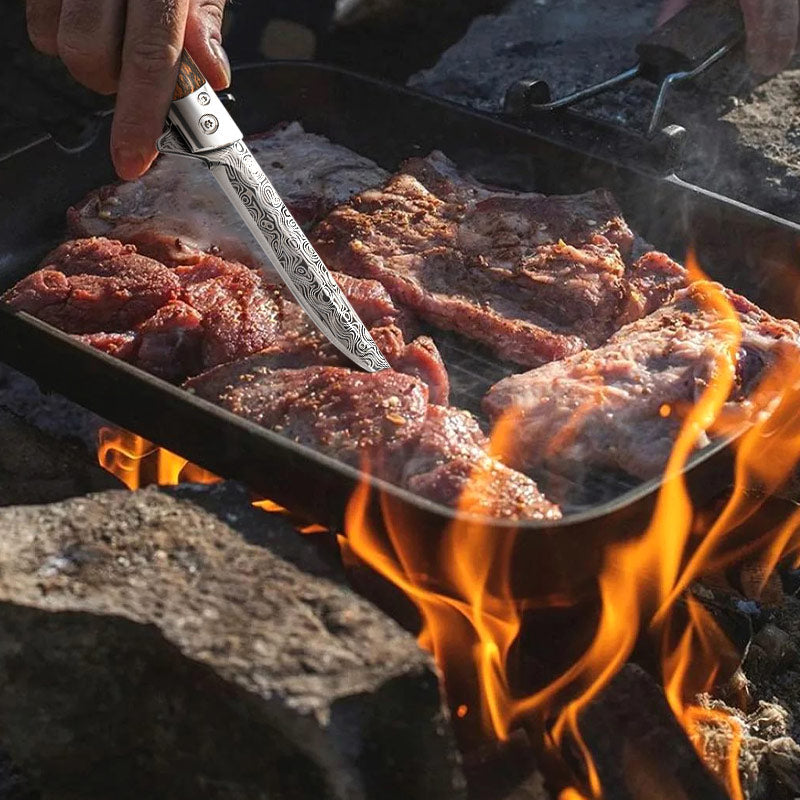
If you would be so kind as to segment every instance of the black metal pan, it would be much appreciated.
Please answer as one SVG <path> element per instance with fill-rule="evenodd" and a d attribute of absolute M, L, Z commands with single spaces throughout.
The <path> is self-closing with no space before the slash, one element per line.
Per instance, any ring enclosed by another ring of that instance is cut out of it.
<path fill-rule="evenodd" d="M 236 120 L 247 134 L 262 131 L 283 120 L 300 120 L 306 127 L 394 169 L 406 157 L 439 148 L 466 170 L 493 184 L 563 194 L 603 186 L 613 190 L 631 227 L 657 247 L 682 260 L 691 242 L 706 272 L 778 316 L 796 316 L 800 268 L 800 227 L 657 172 L 652 163 L 626 164 L 614 148 L 613 132 L 596 138 L 573 120 L 560 121 L 546 132 L 531 132 L 458 106 L 334 68 L 300 63 L 272 63 L 240 69 L 235 76 Z M 368 515 L 375 529 L 384 531 L 383 510 L 400 516 L 418 551 L 434 563 L 442 540 L 459 514 L 363 474 L 324 455 L 294 443 L 81 343 L 30 317 L 0 308 L 0 359 L 116 423 L 166 447 L 219 474 L 245 482 L 256 491 L 314 520 L 340 528 L 347 501 L 360 481 L 367 479 L 372 487 Z M 0 157 L 0 290 L 4 290 L 36 266 L 40 257 L 64 236 L 64 210 L 91 189 L 115 179 L 108 155 L 108 119 L 95 140 L 81 152 L 66 152 L 48 137 Z M 652 510 L 659 482 L 652 481 L 629 490 L 609 502 L 594 504 L 555 523 L 482 520 L 483 536 L 513 537 L 513 588 L 520 598 L 545 592 L 566 592 L 595 574 L 601 562 L 603 543 L 640 532 Z M 687 483 L 694 502 L 699 505 L 729 485 L 733 471 L 730 442 L 719 442 L 696 457 L 687 471 Z M 444 338 L 442 348 L 458 361 L 458 344 Z M 492 378 L 492 363 L 485 358 L 487 384 Z"/>

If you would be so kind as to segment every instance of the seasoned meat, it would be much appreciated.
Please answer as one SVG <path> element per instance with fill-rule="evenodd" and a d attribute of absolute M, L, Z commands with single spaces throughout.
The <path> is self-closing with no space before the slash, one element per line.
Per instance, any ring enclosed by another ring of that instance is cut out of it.
<path fill-rule="evenodd" d="M 544 498 L 531 479 L 510 469 L 486 454 L 486 439 L 468 412 L 428 404 L 427 386 L 418 379 L 388 370 L 371 374 L 333 366 L 311 366 L 298 369 L 280 368 L 270 354 L 258 354 L 242 361 L 220 367 L 185 383 L 186 388 L 209 400 L 297 442 L 322 451 L 356 467 L 363 468 L 441 504 L 460 507 L 473 513 L 506 518 L 559 518 L 559 509 Z M 475 485 L 477 492 L 462 494 L 469 485 Z"/>
<path fill-rule="evenodd" d="M 602 347 L 499 381 L 484 400 L 484 409 L 493 420 L 511 413 L 515 432 L 514 447 L 505 462 L 534 476 L 544 469 L 579 481 L 587 470 L 617 470 L 645 480 L 663 471 L 684 417 L 706 388 L 718 358 L 725 355 L 731 337 L 723 335 L 726 323 L 709 302 L 712 292 L 723 292 L 737 314 L 743 330 L 736 367 L 736 382 L 723 414 L 728 423 L 747 419 L 754 411 L 750 395 L 767 368 L 785 356 L 800 357 L 800 327 L 793 321 L 777 320 L 748 301 L 717 285 L 699 281 L 678 292 L 672 301 L 655 312 L 622 328 Z"/>
<path fill-rule="evenodd" d="M 262 350 L 284 366 L 345 365 L 348 360 L 317 330 L 286 290 L 267 283 L 260 273 L 241 264 L 196 251 L 186 263 L 171 269 L 136 252 L 136 247 L 101 238 L 68 241 L 44 259 L 43 268 L 24 279 L 3 297 L 12 307 L 29 312 L 71 333 L 79 334 L 84 342 L 166 379 L 176 381 Z M 380 283 L 337 274 L 338 281 L 396 371 L 417 376 L 427 383 L 434 401 L 448 402 L 449 382 L 444 364 L 432 340 L 421 336 L 407 343 L 403 329 L 407 322 Z"/>
<path fill-rule="evenodd" d="M 424 422 L 427 409 L 427 388 L 418 379 L 387 370 L 376 373 L 362 373 L 341 367 L 313 366 L 300 369 L 273 369 L 269 357 L 257 355 L 241 361 L 220 367 L 184 384 L 199 395 L 299 443 L 321 450 L 351 465 L 360 467 L 364 458 L 381 456 L 381 471 L 391 473 L 398 469 L 406 444 L 415 440 Z"/>
<path fill-rule="evenodd" d="M 194 250 L 206 251 L 253 266 L 264 266 L 262 253 L 208 171 L 185 158 L 161 156 L 145 176 L 135 181 L 107 186 L 93 192 L 68 212 L 68 222 L 75 237 L 102 236 L 137 245 L 139 251 L 171 266 L 191 259 Z M 247 140 L 255 157 L 301 224 L 308 224 L 320 218 L 332 208 L 367 187 L 381 184 L 386 175 L 376 164 L 320 136 L 306 133 L 297 122 Z"/>
<path fill-rule="evenodd" d="M 200 314 L 202 319 L 202 363 L 205 368 L 228 362 L 267 347 L 274 341 L 279 327 L 283 303 L 276 288 L 267 284 L 257 272 L 241 264 L 226 261 L 216 256 L 204 255 L 192 264 L 178 267 L 174 270 L 182 285 L 182 299 Z"/>
<path fill-rule="evenodd" d="M 124 332 L 144 321 L 163 305 L 180 296 L 180 282 L 173 272 L 158 262 L 138 254 L 134 248 L 104 239 L 91 239 L 67 242 L 56 249 L 43 260 L 41 269 L 25 278 L 2 297 L 13 308 L 28 312 L 68 333 L 87 334 L 106 332 Z"/>
<path fill-rule="evenodd" d="M 623 324 L 638 317 L 669 297 L 685 280 L 684 270 L 665 256 L 647 256 L 634 264 L 625 263 L 632 251 L 634 240 L 609 194 L 603 190 L 564 198 L 491 191 L 459 176 L 442 155 L 435 154 L 427 159 L 413 159 L 381 188 L 368 190 L 334 211 L 314 229 L 311 241 L 332 269 L 381 281 L 394 300 L 437 326 L 456 331 L 491 347 L 499 356 L 532 367 L 599 345 Z"/>
<path fill-rule="evenodd" d="M 499 518 L 516 519 L 559 519 L 561 514 L 557 506 L 546 499 L 531 479 L 487 455 L 488 441 L 472 415 L 463 410 L 431 405 L 417 443 L 403 469 L 403 484 L 413 492 L 445 505 L 456 506 L 465 512 Z"/>

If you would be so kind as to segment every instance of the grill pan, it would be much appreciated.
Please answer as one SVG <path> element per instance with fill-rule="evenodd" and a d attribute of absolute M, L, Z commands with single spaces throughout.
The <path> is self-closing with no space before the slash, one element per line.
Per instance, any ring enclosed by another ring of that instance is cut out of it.
<path fill-rule="evenodd" d="M 536 132 L 433 98 L 335 68 L 313 64 L 276 62 L 237 69 L 234 82 L 237 121 L 246 134 L 263 131 L 282 121 L 293 120 L 394 170 L 407 157 L 440 149 L 462 169 L 491 184 L 564 195 L 603 186 L 613 191 L 631 228 L 680 261 L 692 244 L 706 273 L 778 316 L 797 317 L 800 268 L 800 227 L 661 173 L 645 160 L 626 164 L 611 128 L 600 134 L 572 118 Z M 365 475 L 323 454 L 294 443 L 131 366 L 80 343 L 28 315 L 0 308 L 0 359 L 35 378 L 45 390 L 53 390 L 220 475 L 240 480 L 257 492 L 314 521 L 341 529 L 346 502 Z M 109 118 L 104 118 L 97 137 L 80 152 L 68 152 L 47 136 L 0 157 L 0 290 L 4 290 L 33 269 L 46 251 L 65 238 L 65 209 L 93 188 L 115 180 L 108 153 Z M 561 522 L 512 522 L 472 518 L 471 535 L 501 537 L 511 549 L 511 590 L 520 598 L 570 592 L 598 573 L 605 543 L 641 533 L 652 512 L 659 482 L 654 480 L 628 489 L 611 501 L 598 503 L 589 495 Z M 386 535 L 385 512 L 403 520 L 403 527 L 432 575 L 443 540 L 460 514 L 377 479 L 368 477 L 371 488 L 367 514 L 374 529 Z M 471 352 L 469 362 L 457 337 L 436 336 L 455 380 L 454 404 L 474 407 L 482 392 L 503 373 L 493 358 Z M 730 486 L 733 471 L 732 440 L 717 442 L 694 457 L 685 474 L 693 504 L 702 505 Z"/>

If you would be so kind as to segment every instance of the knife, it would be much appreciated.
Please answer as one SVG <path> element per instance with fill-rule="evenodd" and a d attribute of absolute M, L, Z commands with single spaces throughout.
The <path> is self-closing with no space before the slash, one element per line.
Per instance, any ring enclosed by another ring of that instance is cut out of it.
<path fill-rule="evenodd" d="M 373 372 L 389 368 L 388 363 L 359 317 L 244 142 L 242 133 L 189 54 L 184 50 L 181 57 L 179 73 L 165 131 L 156 144 L 160 153 L 196 158 L 205 164 L 265 254 L 267 259 L 313 322 L 334 346 L 362 369 Z"/>

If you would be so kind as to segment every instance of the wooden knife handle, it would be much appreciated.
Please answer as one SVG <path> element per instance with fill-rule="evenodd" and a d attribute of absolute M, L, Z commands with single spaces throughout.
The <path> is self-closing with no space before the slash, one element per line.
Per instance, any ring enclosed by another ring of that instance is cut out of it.
<path fill-rule="evenodd" d="M 639 56 L 642 77 L 660 84 L 670 73 L 694 70 L 724 45 L 732 43 L 744 35 L 744 23 L 737 0 L 692 0 L 689 4 L 661 27 L 655 30 L 638 44 L 636 49 Z"/>
<path fill-rule="evenodd" d="M 200 88 L 206 83 L 206 79 L 188 52 L 184 49 L 182 53 L 176 85 L 173 97 L 173 100 L 180 100 Z"/>

